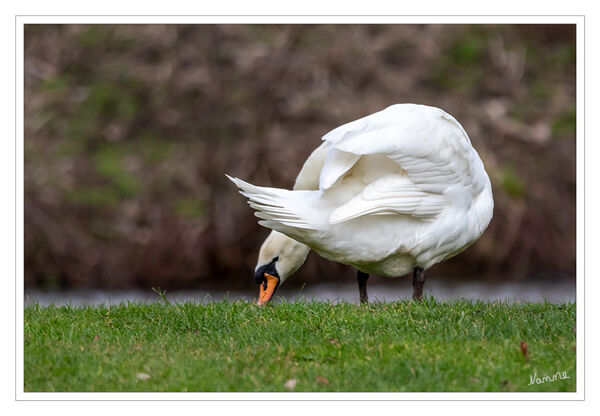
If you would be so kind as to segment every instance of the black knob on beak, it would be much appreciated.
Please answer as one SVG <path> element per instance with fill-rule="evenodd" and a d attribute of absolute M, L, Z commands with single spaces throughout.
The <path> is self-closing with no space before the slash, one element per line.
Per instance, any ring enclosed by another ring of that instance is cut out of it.
<path fill-rule="evenodd" d="M 280 257 L 275 257 L 271 262 L 262 266 L 255 270 L 254 275 L 254 279 L 256 283 L 260 285 L 266 281 L 265 274 L 266 273 L 279 278 L 279 275 L 276 269 L 275 265 L 279 258 Z"/>

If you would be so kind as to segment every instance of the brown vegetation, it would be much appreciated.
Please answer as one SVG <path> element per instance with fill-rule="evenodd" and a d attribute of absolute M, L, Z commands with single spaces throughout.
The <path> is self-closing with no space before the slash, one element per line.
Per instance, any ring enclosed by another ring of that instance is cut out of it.
<path fill-rule="evenodd" d="M 349 25 L 86 25 L 27 25 L 25 32 L 25 277 L 27 287 L 191 287 L 201 285 L 248 285 L 261 241 L 267 234 L 223 174 L 229 173 L 258 184 L 289 188 L 306 157 L 320 143 L 320 137 L 336 126 L 402 101 L 438 106 L 455 116 L 467 130 L 492 179 L 496 204 L 494 219 L 482 239 L 466 252 L 436 268 L 435 273 L 469 277 L 529 278 L 541 275 L 575 277 L 575 26 Z M 352 279 L 352 271 L 312 255 L 295 281 L 337 278 Z"/>

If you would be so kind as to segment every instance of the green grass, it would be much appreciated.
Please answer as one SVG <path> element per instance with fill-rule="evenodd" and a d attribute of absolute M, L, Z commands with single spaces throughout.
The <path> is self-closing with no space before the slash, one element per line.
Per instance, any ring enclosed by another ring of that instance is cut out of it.
<path fill-rule="evenodd" d="M 96 307 L 41 307 L 34 305 L 25 308 L 25 391 L 457 391 L 575 391 L 575 304 L 526 303 L 516 304 L 462 301 L 442 302 L 431 298 L 421 303 L 402 301 L 391 303 L 373 303 L 367 306 L 313 302 L 282 302 L 259 308 L 251 303 L 226 301 L 204 304 L 140 304 L 136 303 Z M 565 370 L 570 378 L 528 386 L 531 374 L 552 375 Z M 521 340 L 528 344 L 528 360 L 520 350 Z M 295 388 L 287 390 L 287 380 L 296 380 Z"/>

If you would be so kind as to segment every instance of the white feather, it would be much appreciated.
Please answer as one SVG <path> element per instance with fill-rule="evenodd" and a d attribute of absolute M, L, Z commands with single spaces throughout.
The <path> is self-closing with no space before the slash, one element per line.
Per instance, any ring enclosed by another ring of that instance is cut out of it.
<path fill-rule="evenodd" d="M 479 238 L 491 220 L 493 205 L 490 181 L 481 161 L 462 126 L 452 116 L 437 108 L 412 104 L 398 104 L 371 115 L 338 127 L 323 137 L 324 144 L 307 160 L 296 184 L 319 184 L 319 190 L 287 190 L 258 187 L 237 179 L 230 178 L 241 190 L 257 213 L 261 224 L 285 234 L 307 245 L 326 258 L 354 266 L 364 271 L 390 276 L 401 276 L 417 265 L 426 268 L 461 251 Z"/>

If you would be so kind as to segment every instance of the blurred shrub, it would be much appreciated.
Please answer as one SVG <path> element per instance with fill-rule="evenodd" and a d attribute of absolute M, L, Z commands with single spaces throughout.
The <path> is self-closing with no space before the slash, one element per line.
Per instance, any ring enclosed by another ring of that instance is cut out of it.
<path fill-rule="evenodd" d="M 467 277 L 523 278 L 540 275 L 575 276 L 575 26 L 303 25 L 28 25 L 25 30 L 25 274 L 27 287 L 120 287 L 131 286 L 192 287 L 200 285 L 248 286 L 258 248 L 268 231 L 259 227 L 246 204 L 223 175 L 229 173 L 259 184 L 290 188 L 301 165 L 323 134 L 339 125 L 401 101 L 441 106 L 462 122 L 483 159 L 493 181 L 496 205 L 494 221 L 482 239 L 464 254 L 436 267 L 438 273 Z M 312 256 L 295 281 L 353 277 L 351 270 Z"/>

